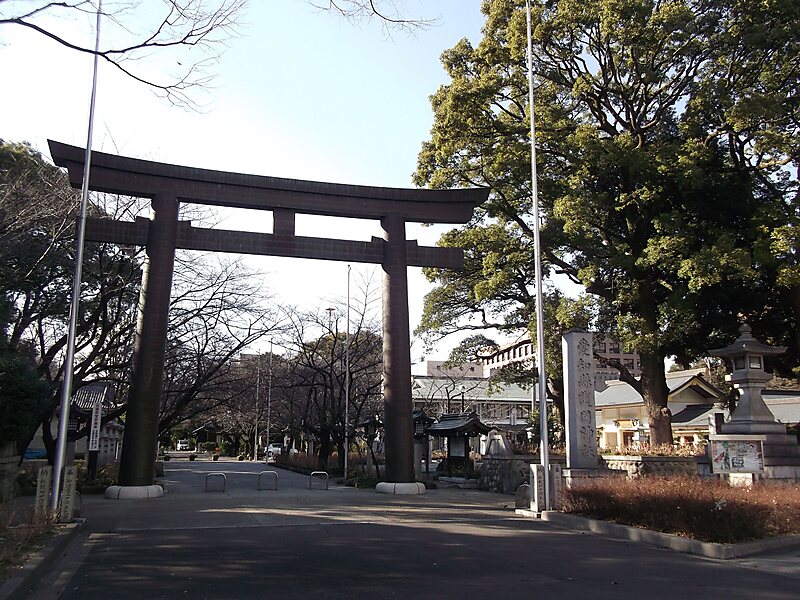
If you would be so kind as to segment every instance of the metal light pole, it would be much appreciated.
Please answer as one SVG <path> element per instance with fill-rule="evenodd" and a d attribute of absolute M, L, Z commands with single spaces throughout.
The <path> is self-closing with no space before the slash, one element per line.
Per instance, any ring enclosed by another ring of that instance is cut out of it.
<path fill-rule="evenodd" d="M 64 378 L 61 391 L 58 438 L 53 472 L 52 495 L 50 499 L 50 511 L 54 516 L 58 509 L 61 490 L 61 474 L 65 461 L 71 396 L 72 392 L 76 337 L 77 333 L 77 318 L 79 309 L 85 234 L 86 214 L 87 213 L 89 177 L 91 165 L 91 154 L 96 97 L 102 6 L 102 0 L 99 0 L 97 9 L 95 46 L 87 139 L 81 195 L 81 200 L 76 243 L 77 247 L 76 252 L 66 352 L 64 366 Z"/>
<path fill-rule="evenodd" d="M 258 461 L 258 434 L 259 412 L 260 382 L 260 350 L 257 356 L 257 376 L 256 383 L 255 406 L 255 420 L 254 443 L 254 451 L 252 461 Z"/>
<path fill-rule="evenodd" d="M 270 442 L 270 432 L 271 410 L 271 397 L 272 391 L 273 369 L 272 365 L 273 357 L 273 341 L 270 339 L 270 353 L 268 365 L 268 393 L 267 406 L 268 410 L 267 415 L 266 433 L 267 441 L 267 447 L 265 451 L 265 459 L 267 461 Z"/>
<path fill-rule="evenodd" d="M 344 436 L 345 445 L 344 454 L 344 477 L 347 478 L 348 470 L 349 440 L 348 426 L 349 418 L 350 375 L 350 281 L 351 265 L 347 264 L 347 298 L 346 321 L 345 356 L 345 403 Z"/>
<path fill-rule="evenodd" d="M 538 385 L 540 424 L 540 457 L 544 472 L 544 492 L 546 509 L 550 510 L 551 506 L 549 484 L 549 464 L 547 426 L 546 387 L 546 377 L 544 343 L 543 304 L 540 226 L 540 218 L 536 161 L 536 138 L 534 116 L 533 59 L 532 44 L 531 9 L 530 0 L 526 0 L 527 26 L 527 47 L 530 127 L 532 200 L 534 223 L 535 283 L 536 293 L 536 314 Z"/>

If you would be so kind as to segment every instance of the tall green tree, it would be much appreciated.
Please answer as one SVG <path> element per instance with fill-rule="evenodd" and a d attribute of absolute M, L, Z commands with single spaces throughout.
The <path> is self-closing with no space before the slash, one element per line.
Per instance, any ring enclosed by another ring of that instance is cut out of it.
<path fill-rule="evenodd" d="M 598 298 L 602 318 L 627 348 L 636 347 L 641 356 L 642 376 L 638 382 L 620 369 L 645 399 L 654 443 L 672 442 L 663 359 L 668 355 L 694 356 L 733 333 L 740 315 L 765 319 L 776 301 L 764 302 L 776 289 L 774 276 L 788 260 L 778 254 L 773 232 L 797 212 L 796 182 L 786 168 L 796 166 L 799 114 L 797 99 L 800 42 L 794 24 L 800 14 L 800 3 L 790 0 L 758 4 L 732 0 L 602 0 L 592 3 L 569 1 L 533 1 L 534 77 L 540 199 L 543 205 L 542 237 L 546 271 L 564 274 Z M 451 81 L 431 97 L 435 118 L 430 140 L 422 145 L 415 183 L 435 187 L 483 185 L 492 188 L 490 199 L 469 225 L 446 235 L 441 243 L 467 247 L 466 274 L 429 269 L 428 276 L 441 285 L 427 298 L 424 328 L 437 329 L 470 315 L 484 321 L 488 310 L 502 317 L 531 304 L 533 227 L 531 204 L 525 9 L 520 0 L 492 0 L 483 3 L 486 22 L 479 45 L 463 40 L 441 56 Z M 785 321 L 782 330 L 797 331 L 797 314 Z"/>

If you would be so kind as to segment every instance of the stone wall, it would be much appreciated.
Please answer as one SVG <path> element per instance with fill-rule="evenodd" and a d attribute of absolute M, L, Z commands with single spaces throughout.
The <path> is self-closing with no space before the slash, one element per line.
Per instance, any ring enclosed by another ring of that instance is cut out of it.
<path fill-rule="evenodd" d="M 504 494 L 515 494 L 518 487 L 524 483 L 528 483 L 530 476 L 530 464 L 539 464 L 540 460 L 537 455 L 509 455 L 505 456 L 485 456 L 482 460 L 480 476 L 478 480 L 478 489 Z M 563 466 L 566 462 L 564 456 L 550 456 L 550 463 L 559 463 Z"/>
<path fill-rule="evenodd" d="M 607 455 L 600 457 L 600 467 L 625 472 L 630 479 L 646 475 L 711 475 L 710 464 L 706 457 L 676 457 Z M 535 455 L 510 455 L 483 457 L 478 485 L 478 489 L 504 494 L 514 494 L 519 486 L 529 482 L 530 464 L 539 464 L 539 457 Z M 565 466 L 566 462 L 564 455 L 550 456 L 550 462 Z"/>
<path fill-rule="evenodd" d="M 630 479 L 646 475 L 668 476 L 673 475 L 711 475 L 709 460 L 705 456 L 695 457 L 640 456 L 614 455 L 602 455 L 600 459 L 600 466 L 608 469 L 625 471 Z"/>

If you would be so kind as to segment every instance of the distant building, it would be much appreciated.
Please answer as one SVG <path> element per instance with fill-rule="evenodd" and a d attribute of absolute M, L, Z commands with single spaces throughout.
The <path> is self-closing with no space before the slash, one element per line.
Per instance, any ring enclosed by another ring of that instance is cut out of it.
<path fill-rule="evenodd" d="M 414 409 L 424 410 L 426 414 L 437 419 L 443 414 L 470 412 L 474 411 L 482 422 L 491 427 L 507 433 L 513 438 L 523 434 L 528 423 L 531 406 L 531 391 L 514 384 L 490 384 L 488 376 L 484 376 L 483 365 L 476 363 L 468 363 L 445 369 L 440 361 L 429 361 L 416 370 L 419 374 L 412 376 L 412 399 Z"/>
<path fill-rule="evenodd" d="M 456 365 L 450 365 L 445 361 L 437 361 L 427 360 L 415 365 L 414 375 L 418 376 L 447 377 L 451 378 L 472 377 L 482 378 L 488 375 L 483 364 L 476 362 L 469 362 Z"/>
<path fill-rule="evenodd" d="M 514 341 L 500 347 L 497 352 L 488 357 L 481 360 L 489 376 L 497 370 L 513 363 L 522 363 L 531 368 L 535 363 L 535 345 L 527 333 Z M 619 361 L 636 378 L 641 377 L 641 361 L 637 351 L 626 352 L 619 342 L 608 336 L 600 338 L 595 335 L 594 352 L 598 355 L 606 359 Z M 595 391 L 601 391 L 607 387 L 609 381 L 619 380 L 619 370 L 596 359 L 595 364 Z"/>

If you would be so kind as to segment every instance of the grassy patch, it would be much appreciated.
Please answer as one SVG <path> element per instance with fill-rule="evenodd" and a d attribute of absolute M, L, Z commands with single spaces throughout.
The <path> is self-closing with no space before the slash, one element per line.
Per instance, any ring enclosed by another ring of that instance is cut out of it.
<path fill-rule="evenodd" d="M 564 512 L 570 513 L 687 537 L 704 541 L 723 543 L 737 543 L 788 534 L 800 534 L 800 486 L 757 485 L 751 488 L 737 488 L 715 479 L 688 477 L 647 477 L 633 480 L 613 479 L 596 480 L 565 492 Z"/>

